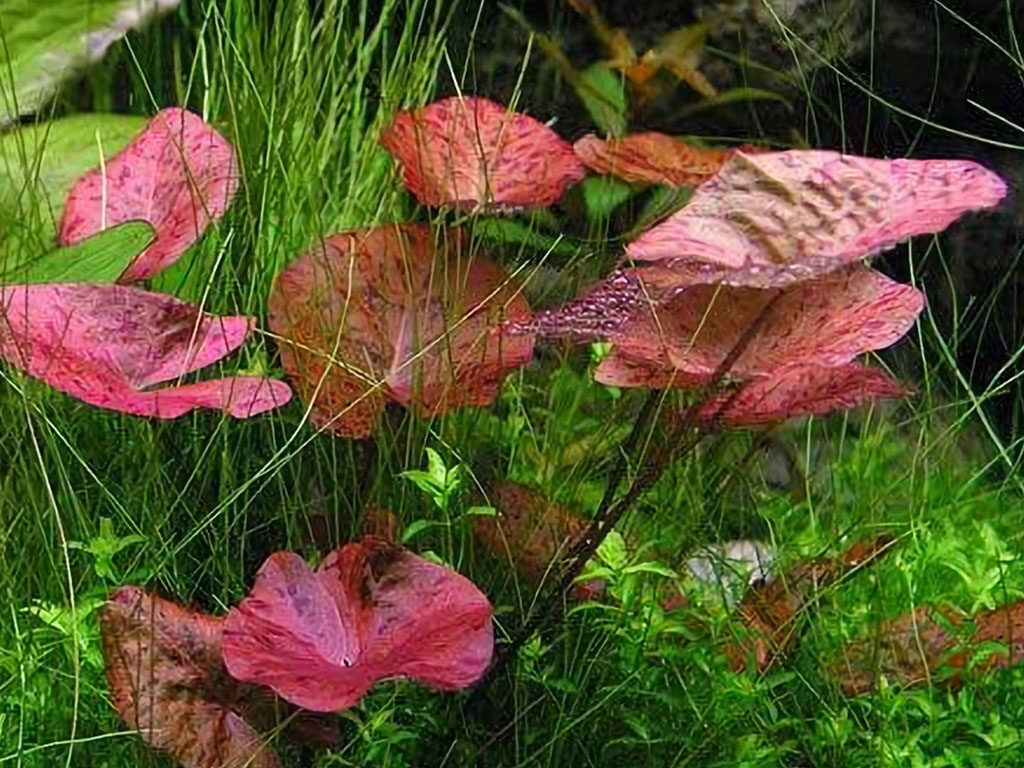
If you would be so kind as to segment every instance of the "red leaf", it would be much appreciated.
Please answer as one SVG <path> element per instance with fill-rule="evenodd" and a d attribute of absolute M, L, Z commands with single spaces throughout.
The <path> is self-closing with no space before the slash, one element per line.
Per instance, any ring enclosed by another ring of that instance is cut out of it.
<path fill-rule="evenodd" d="M 122 719 L 148 743 L 171 754 L 187 768 L 275 768 L 280 765 L 274 751 L 261 743 L 260 734 L 242 717 L 247 706 L 247 690 L 228 677 L 221 658 L 221 633 L 223 620 L 187 610 L 132 586 L 118 589 L 100 613 L 102 641 L 112 701 Z"/>
<path fill-rule="evenodd" d="M 499 209 L 552 205 L 558 201 L 567 186 L 583 178 L 584 170 L 569 145 L 542 123 L 486 99 L 474 97 L 453 97 L 436 102 L 421 109 L 400 111 L 381 136 L 381 143 L 402 165 L 404 185 L 423 205 Z"/>
<path fill-rule="evenodd" d="M 765 287 L 780 286 L 807 279 L 884 250 L 909 236 L 940 231 L 966 212 L 995 206 L 1007 192 L 1001 179 L 974 162 L 959 160 L 887 160 L 841 155 L 832 151 L 791 151 L 752 155 L 735 153 L 716 176 L 699 187 L 687 206 L 629 244 L 626 256 L 633 261 L 658 263 L 683 270 L 689 283 L 697 273 L 703 282 L 724 282 L 731 285 Z"/>
<path fill-rule="evenodd" d="M 137 219 L 146 221 L 155 228 L 155 241 L 129 266 L 121 277 L 122 282 L 143 280 L 163 270 L 184 253 L 203 234 L 211 220 L 221 218 L 237 189 L 237 169 L 231 144 L 197 115 L 178 108 L 170 108 L 159 112 L 133 141 L 104 165 L 81 177 L 69 191 L 57 240 L 63 246 L 77 243 L 106 228 Z"/>
<path fill-rule="evenodd" d="M 136 415 L 170 419 L 200 407 L 221 409 L 237 418 L 246 418 L 280 406 L 291 398 L 291 389 L 283 382 L 257 377 L 236 377 L 151 389 L 152 385 L 171 380 L 216 362 L 240 346 L 256 321 L 248 317 L 219 317 L 200 312 L 197 307 L 165 295 L 117 285 L 68 284 L 0 286 L 0 356 L 19 369 L 88 404 Z"/>
<path fill-rule="evenodd" d="M 382 539 L 367 537 L 331 553 L 315 573 L 294 553 L 276 553 L 263 565 L 251 594 L 227 616 L 224 637 L 224 656 L 229 672 L 237 679 L 269 686 L 286 700 L 314 711 L 329 711 L 351 707 L 379 679 L 407 676 L 439 689 L 458 689 L 477 681 L 489 664 L 493 647 L 492 609 L 486 597 L 468 580 L 452 571 L 426 561 Z"/>
<path fill-rule="evenodd" d="M 512 482 L 499 482 L 491 489 L 488 500 L 496 507 L 498 515 L 494 517 L 479 516 L 474 523 L 475 536 L 496 558 L 513 562 L 531 586 L 540 586 L 548 577 L 548 572 L 586 530 L 589 523 L 570 511 L 555 504 L 536 491 Z M 605 584 L 601 579 L 574 586 L 574 596 L 581 600 L 597 599 L 604 593 Z"/>
<path fill-rule="evenodd" d="M 957 632 L 965 620 L 960 616 L 944 610 L 946 623 L 939 622 L 928 608 L 921 607 L 883 625 L 875 635 L 849 644 L 835 670 L 845 695 L 855 696 L 871 692 L 877 685 L 880 674 L 884 674 L 890 683 L 907 687 L 930 681 L 943 665 L 949 670 L 940 682 L 955 688 L 963 681 L 961 672 L 982 643 L 998 642 L 1006 646 L 1006 651 L 991 654 L 974 667 L 980 671 L 1018 664 L 1024 659 L 1024 601 L 1018 601 L 977 615 L 971 621 L 975 627 L 973 633 Z"/>
<path fill-rule="evenodd" d="M 575 154 L 590 169 L 599 173 L 612 175 L 627 181 L 674 186 L 697 186 L 716 174 L 726 161 L 737 152 L 757 153 L 757 149 L 748 145 L 732 149 L 713 149 L 690 145 L 678 138 L 657 132 L 645 132 L 607 140 L 603 140 L 593 134 L 589 134 L 578 140 L 573 147 Z"/>
<path fill-rule="evenodd" d="M 886 534 L 871 540 L 857 542 L 841 556 L 798 561 L 787 573 L 762 583 L 750 591 L 737 606 L 737 614 L 747 629 L 746 633 L 730 642 L 725 649 L 732 671 L 741 671 L 748 657 L 753 657 L 758 670 L 763 671 L 783 660 L 795 650 L 798 641 L 796 617 L 807 608 L 811 600 L 821 588 L 836 582 L 853 571 L 871 563 L 890 550 L 894 539 Z"/>
<path fill-rule="evenodd" d="M 666 382 L 674 377 L 675 386 L 687 387 L 710 377 L 767 307 L 756 334 L 728 371 L 731 376 L 742 379 L 764 376 L 784 366 L 799 365 L 833 367 L 846 364 L 862 353 L 892 345 L 909 330 L 923 306 L 923 295 L 911 286 L 896 283 L 875 270 L 855 266 L 787 288 L 776 297 L 778 291 L 715 285 L 694 285 L 663 304 L 649 303 L 607 337 L 615 342 L 615 354 L 603 361 L 596 374 L 598 382 L 631 387 L 639 367 L 649 368 L 649 380 Z"/>
<path fill-rule="evenodd" d="M 787 367 L 772 375 L 755 380 L 745 385 L 736 393 L 723 393 L 711 398 L 701 406 L 699 417 L 710 428 L 716 427 L 739 428 L 774 424 L 788 419 L 811 415 L 821 415 L 837 409 L 848 409 L 880 399 L 906 397 L 911 392 L 882 371 L 854 363 L 838 367 L 798 366 Z"/>
<path fill-rule="evenodd" d="M 514 335 L 501 325 L 502 318 L 528 323 L 530 307 L 508 282 L 502 270 L 482 254 L 466 254 L 459 231 L 445 232 L 451 242 L 435 244 L 435 235 L 427 225 L 404 224 L 338 234 L 326 239 L 322 247 L 301 256 L 280 274 L 269 299 L 269 327 L 282 338 L 282 362 L 304 402 L 312 402 L 311 420 L 341 436 L 357 438 L 371 434 L 387 399 L 431 416 L 461 405 L 488 405 L 495 397 L 506 372 L 530 361 L 533 345 L 530 335 Z"/>

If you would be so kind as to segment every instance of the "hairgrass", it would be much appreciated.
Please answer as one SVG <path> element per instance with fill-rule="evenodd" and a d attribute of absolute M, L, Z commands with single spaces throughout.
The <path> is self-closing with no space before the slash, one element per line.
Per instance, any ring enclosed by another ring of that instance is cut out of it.
<path fill-rule="evenodd" d="M 1021 597 L 1021 441 L 998 430 L 982 405 L 1017 376 L 1013 360 L 984 388 L 971 387 L 959 361 L 960 329 L 988 321 L 985 307 L 956 307 L 946 335 L 928 309 L 915 335 L 885 362 L 914 369 L 920 393 L 909 403 L 784 426 L 777 436 L 798 455 L 790 486 L 771 489 L 758 477 L 750 435 L 717 439 L 675 464 L 619 527 L 626 549 L 604 548 L 601 557 L 613 573 L 606 603 L 574 607 L 565 625 L 528 643 L 510 673 L 496 681 L 498 708 L 479 708 L 405 683 L 380 685 L 360 706 L 342 714 L 343 742 L 317 762 L 322 766 L 427 764 L 725 766 L 1018 765 L 1024 752 L 1020 670 L 972 679 L 956 694 L 936 687 L 847 701 L 828 678 L 846 639 L 869 636 L 878 622 L 918 605 L 947 602 L 969 613 Z M 424 465 L 427 444 L 471 474 L 469 488 L 484 492 L 490 474 L 526 482 L 585 512 L 594 511 L 644 393 L 613 390 L 590 383 L 585 350 L 544 349 L 540 364 L 511 376 L 494 408 L 464 410 L 427 423 L 393 411 L 373 440 L 357 443 L 314 433 L 299 404 L 245 423 L 202 412 L 168 423 L 135 419 L 85 406 L 5 368 L 0 375 L 0 762 L 17 766 L 170 765 L 125 729 L 108 704 L 96 637 L 95 607 L 116 583 L 142 583 L 172 598 L 221 613 L 245 593 L 263 557 L 280 548 L 314 555 L 325 541 L 342 543 L 358 532 L 368 500 L 391 507 L 407 526 L 418 519 L 446 523 L 419 533 L 411 545 L 448 561 L 479 584 L 496 603 L 499 638 L 510 636 L 537 595 L 514 578 L 506 565 L 475 549 L 461 500 L 439 509 L 399 473 Z M 262 314 L 273 277 L 293 256 L 334 231 L 407 218 L 414 213 L 376 136 L 394 110 L 474 82 L 474 59 L 459 60 L 446 46 L 452 13 L 478 14 L 483 6 L 410 0 L 383 3 L 193 1 L 168 21 L 136 36 L 89 76 L 92 107 L 148 113 L 175 102 L 213 119 L 239 150 L 245 183 L 229 212 L 184 259 L 154 281 L 154 288 L 202 302 L 210 312 Z M 882 530 L 899 536 L 897 551 L 870 569 L 821 592 L 813 616 L 800 622 L 803 644 L 792 664 L 765 675 L 729 673 L 720 652 L 729 617 L 712 591 L 670 616 L 657 607 L 659 585 L 696 545 L 738 537 L 760 537 L 778 547 L 783 561 L 831 552 Z M 224 371 L 265 367 L 274 347 L 266 337 L 250 344 Z M 568 259 L 574 271 L 593 272 L 608 254 L 585 251 Z M 533 252 L 509 254 L 506 265 L 525 264 L 519 279 L 540 273 Z M 923 258 L 946 262 L 939 238 Z M 476 46 L 487 32 L 471 24 Z"/>

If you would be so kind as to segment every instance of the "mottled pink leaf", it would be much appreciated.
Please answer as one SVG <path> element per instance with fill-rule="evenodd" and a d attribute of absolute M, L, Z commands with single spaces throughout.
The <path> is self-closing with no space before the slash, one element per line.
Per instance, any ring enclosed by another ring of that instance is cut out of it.
<path fill-rule="evenodd" d="M 218 361 L 241 345 L 255 321 L 247 317 L 220 317 L 203 313 L 196 307 L 172 297 L 125 286 L 68 283 L 0 287 L 0 358 L 51 386 L 89 404 L 135 415 L 171 419 L 200 407 L 220 409 L 237 418 L 246 418 L 282 405 L 291 398 L 291 390 L 284 382 L 258 377 L 236 377 L 148 390 L 150 386 L 182 376 Z"/>
<path fill-rule="evenodd" d="M 304 402 L 312 402 L 311 420 L 341 436 L 359 438 L 371 434 L 387 399 L 431 416 L 459 406 L 490 404 L 507 372 L 530 361 L 534 342 L 529 334 L 513 335 L 501 323 L 506 318 L 525 324 L 530 318 L 529 307 L 499 267 L 482 254 L 470 252 L 458 230 L 434 231 L 424 224 L 404 224 L 338 234 L 327 238 L 321 247 L 301 256 L 279 275 L 269 300 L 269 326 L 280 337 L 282 362 Z"/>
<path fill-rule="evenodd" d="M 739 428 L 773 424 L 792 418 L 810 415 L 821 415 L 837 409 L 847 409 L 880 399 L 904 397 L 910 394 L 909 390 L 880 370 L 855 364 L 830 368 L 811 366 L 793 366 L 782 369 L 773 375 L 758 379 L 742 386 L 737 393 L 723 393 L 712 398 L 702 405 L 699 416 L 709 427 Z"/>
<path fill-rule="evenodd" d="M 103 651 L 112 701 L 122 719 L 148 743 L 168 752 L 186 768 L 277 768 L 280 764 L 273 750 L 263 744 L 260 734 L 243 718 L 252 692 L 228 677 L 221 658 L 222 619 L 190 611 L 134 587 L 119 588 L 100 613 Z"/>
<path fill-rule="evenodd" d="M 381 137 L 382 145 L 402 164 L 404 184 L 423 205 L 500 209 L 551 205 L 559 200 L 565 188 L 583 177 L 584 169 L 568 144 L 547 127 L 531 117 L 513 112 L 487 99 L 472 97 L 452 97 L 436 102 L 421 109 L 400 111 Z"/>
<path fill-rule="evenodd" d="M 145 220 L 156 230 L 155 241 L 122 273 L 121 282 L 144 280 L 169 266 L 201 236 L 211 221 L 223 215 L 236 191 L 238 176 L 233 150 L 230 143 L 197 115 L 178 108 L 170 108 L 159 112 L 130 144 L 100 167 L 82 176 L 69 191 L 58 236 L 59 244 L 66 245 L 77 243 L 103 229 L 131 220 Z"/>
<path fill-rule="evenodd" d="M 576 156 L 590 169 L 599 173 L 612 175 L 627 181 L 674 186 L 697 186 L 718 172 L 730 157 L 740 151 L 751 153 L 760 151 L 748 145 L 732 149 L 714 149 L 691 145 L 678 138 L 657 132 L 645 132 L 605 140 L 591 133 L 576 141 L 573 147 Z"/>
<path fill-rule="evenodd" d="M 493 648 L 492 609 L 486 597 L 469 581 L 453 571 L 426 561 L 380 538 L 367 537 L 332 552 L 315 572 L 293 553 L 277 553 L 262 567 L 250 596 L 228 614 L 224 635 L 224 656 L 229 672 L 238 679 L 270 686 L 283 698 L 313 711 L 329 711 L 351 707 L 379 679 L 407 676 L 439 689 L 458 689 L 477 681 L 489 664 Z"/>
<path fill-rule="evenodd" d="M 995 206 L 1007 192 L 1003 180 L 974 162 L 959 160 L 886 160 L 842 155 L 832 151 L 791 151 L 751 155 L 736 153 L 715 177 L 700 186 L 687 206 L 629 244 L 626 257 L 637 262 L 654 262 L 683 271 L 689 283 L 699 274 L 702 282 L 721 281 L 731 285 L 767 287 L 802 281 L 881 251 L 913 235 L 942 231 L 963 213 Z"/>
<path fill-rule="evenodd" d="M 731 377 L 745 379 L 762 376 L 788 365 L 840 366 L 851 361 L 860 354 L 889 346 L 901 338 L 912 326 L 923 306 L 923 295 L 912 286 L 896 283 L 877 271 L 856 265 L 780 290 L 710 285 L 692 286 L 664 304 L 650 303 L 606 337 L 615 343 L 614 353 L 603 361 L 596 372 L 598 382 L 629 387 L 635 379 L 672 383 L 684 388 L 711 377 L 751 326 L 758 322 L 756 335 L 747 343 L 728 371 Z M 638 375 L 641 367 L 650 369 L 646 376 Z"/>

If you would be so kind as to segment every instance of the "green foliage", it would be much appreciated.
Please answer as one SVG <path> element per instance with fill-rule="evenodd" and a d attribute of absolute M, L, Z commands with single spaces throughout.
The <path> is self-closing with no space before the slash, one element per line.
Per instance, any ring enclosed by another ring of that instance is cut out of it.
<path fill-rule="evenodd" d="M 577 93 L 588 113 L 601 132 L 609 136 L 616 137 L 625 135 L 627 128 L 628 98 L 623 76 L 611 70 L 604 62 L 597 62 L 581 70 L 579 80 L 575 85 Z"/>
<path fill-rule="evenodd" d="M 45 2 L 30 0 L 6 0 L 0 8 L 0 27 L 3 31 L 3 45 L 0 53 L 2 68 L 0 79 L 0 122 L 9 123 L 21 115 L 31 114 L 43 106 L 65 80 L 90 63 L 101 58 L 109 46 L 121 38 L 131 29 L 144 25 L 156 10 L 176 6 L 175 1 L 143 2 L 136 0 L 49 0 Z"/>
<path fill-rule="evenodd" d="M 75 245 L 57 248 L 38 258 L 29 260 L 13 269 L 0 272 L 0 282 L 22 284 L 55 283 L 114 283 L 130 264 L 153 240 L 154 230 L 147 222 L 132 221 L 107 229 Z"/>

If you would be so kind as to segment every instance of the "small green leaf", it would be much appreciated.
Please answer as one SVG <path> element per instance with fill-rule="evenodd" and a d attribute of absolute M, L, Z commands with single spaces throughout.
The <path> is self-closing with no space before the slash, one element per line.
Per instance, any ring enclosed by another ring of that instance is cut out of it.
<path fill-rule="evenodd" d="M 11 284 L 68 283 L 114 283 L 129 265 L 154 240 L 154 230 L 147 222 L 131 221 L 103 231 L 75 245 L 55 249 L 14 269 L 0 273 L 0 281 Z"/>
<path fill-rule="evenodd" d="M 465 513 L 468 516 L 495 517 L 497 513 L 496 509 L 492 506 L 470 506 Z"/>
<path fill-rule="evenodd" d="M 603 62 L 598 62 L 581 71 L 579 83 L 575 85 L 577 93 L 597 127 L 605 134 L 617 137 L 625 134 L 627 129 L 627 117 L 628 105 L 625 84 L 623 78 L 614 72 Z"/>
<path fill-rule="evenodd" d="M 620 533 L 611 529 L 597 550 L 597 554 L 602 561 L 611 568 L 615 570 L 621 570 L 626 564 L 628 560 L 628 551 L 624 540 Z"/>
<path fill-rule="evenodd" d="M 636 190 L 628 183 L 610 176 L 591 176 L 584 179 L 580 184 L 588 218 L 592 220 L 608 219 L 616 208 L 631 197 Z"/>
<path fill-rule="evenodd" d="M 436 527 L 443 527 L 445 524 L 441 522 L 423 519 L 419 519 L 414 521 L 404 529 L 401 538 L 403 544 L 409 541 L 416 536 L 426 530 Z"/>
<path fill-rule="evenodd" d="M 428 473 L 437 486 L 443 489 L 447 487 L 448 470 L 446 466 L 437 451 L 427 446 L 426 451 L 428 462 Z"/>

